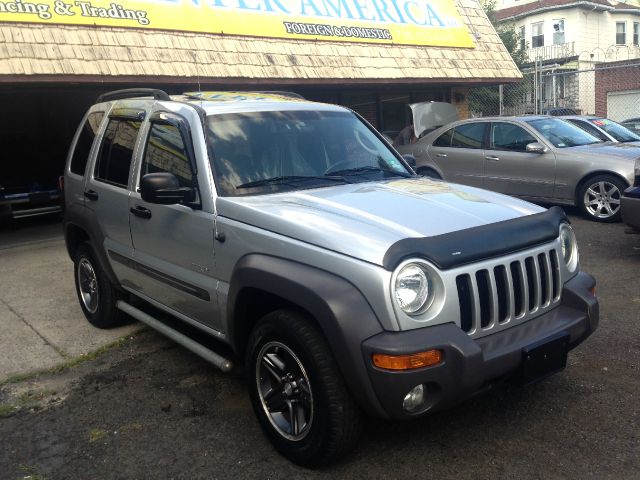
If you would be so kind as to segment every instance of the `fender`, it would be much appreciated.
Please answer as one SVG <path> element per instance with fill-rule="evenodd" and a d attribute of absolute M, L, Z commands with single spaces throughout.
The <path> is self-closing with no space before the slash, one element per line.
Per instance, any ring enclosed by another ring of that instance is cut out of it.
<path fill-rule="evenodd" d="M 380 323 L 364 296 L 353 284 L 334 274 L 306 265 L 277 257 L 259 254 L 251 254 L 240 259 L 233 272 L 230 284 L 227 319 L 229 339 L 235 350 L 240 353 L 244 350 L 243 311 L 246 307 L 237 302 L 243 289 L 254 288 L 279 297 L 311 313 L 324 335 L 349 389 L 359 405 L 370 414 L 383 417 L 387 417 L 372 388 L 363 359 L 362 341 L 383 331 Z"/>
<path fill-rule="evenodd" d="M 73 225 L 86 233 L 93 248 L 101 269 L 107 276 L 113 285 L 119 285 L 119 282 L 110 264 L 103 246 L 105 237 L 92 210 L 76 204 L 70 204 L 65 210 L 63 223 L 64 225 L 64 234 L 67 251 L 72 261 L 74 260 L 73 255 L 73 247 L 70 243 L 69 234 L 69 226 Z"/>

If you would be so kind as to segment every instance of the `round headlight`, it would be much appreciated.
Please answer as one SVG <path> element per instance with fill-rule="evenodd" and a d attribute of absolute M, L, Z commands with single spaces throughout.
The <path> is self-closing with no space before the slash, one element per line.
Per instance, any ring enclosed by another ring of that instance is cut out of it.
<path fill-rule="evenodd" d="M 560 236 L 563 259 L 569 271 L 574 272 L 577 266 L 577 243 L 575 235 L 572 228 L 565 224 L 561 226 L 560 232 Z"/>
<path fill-rule="evenodd" d="M 394 288 L 395 299 L 402 310 L 408 314 L 414 314 L 422 309 L 425 305 L 431 294 L 432 288 L 428 273 L 420 265 L 413 263 L 409 263 L 402 268 L 398 273 L 396 277 Z"/>

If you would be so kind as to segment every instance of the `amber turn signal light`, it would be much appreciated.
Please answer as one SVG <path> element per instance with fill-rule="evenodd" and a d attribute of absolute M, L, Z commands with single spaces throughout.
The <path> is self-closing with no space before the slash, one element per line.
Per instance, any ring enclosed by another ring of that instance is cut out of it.
<path fill-rule="evenodd" d="M 374 365 L 379 368 L 389 370 L 408 370 L 431 366 L 438 364 L 442 362 L 442 352 L 436 349 L 407 355 L 389 355 L 376 353 L 372 355 L 372 360 Z"/>

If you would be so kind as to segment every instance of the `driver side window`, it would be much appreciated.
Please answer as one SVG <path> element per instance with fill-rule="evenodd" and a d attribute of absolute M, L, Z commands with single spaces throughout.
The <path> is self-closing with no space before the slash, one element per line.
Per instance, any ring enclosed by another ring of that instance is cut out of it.
<path fill-rule="evenodd" d="M 497 150 L 501 150 L 521 152 L 526 152 L 526 145 L 539 141 L 534 136 L 521 127 L 517 125 L 509 123 L 492 123 L 491 140 L 491 148 Z"/>

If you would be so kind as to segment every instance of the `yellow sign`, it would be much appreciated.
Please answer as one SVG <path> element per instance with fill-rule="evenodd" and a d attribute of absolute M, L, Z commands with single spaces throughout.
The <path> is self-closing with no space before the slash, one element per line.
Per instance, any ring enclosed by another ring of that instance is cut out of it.
<path fill-rule="evenodd" d="M 471 48 L 475 45 L 452 0 L 131 0 L 121 2 L 106 0 L 0 0 L 0 22 L 27 22 L 60 24 L 109 26 L 171 30 L 277 38 L 290 38 L 353 42 L 461 47 Z"/>

